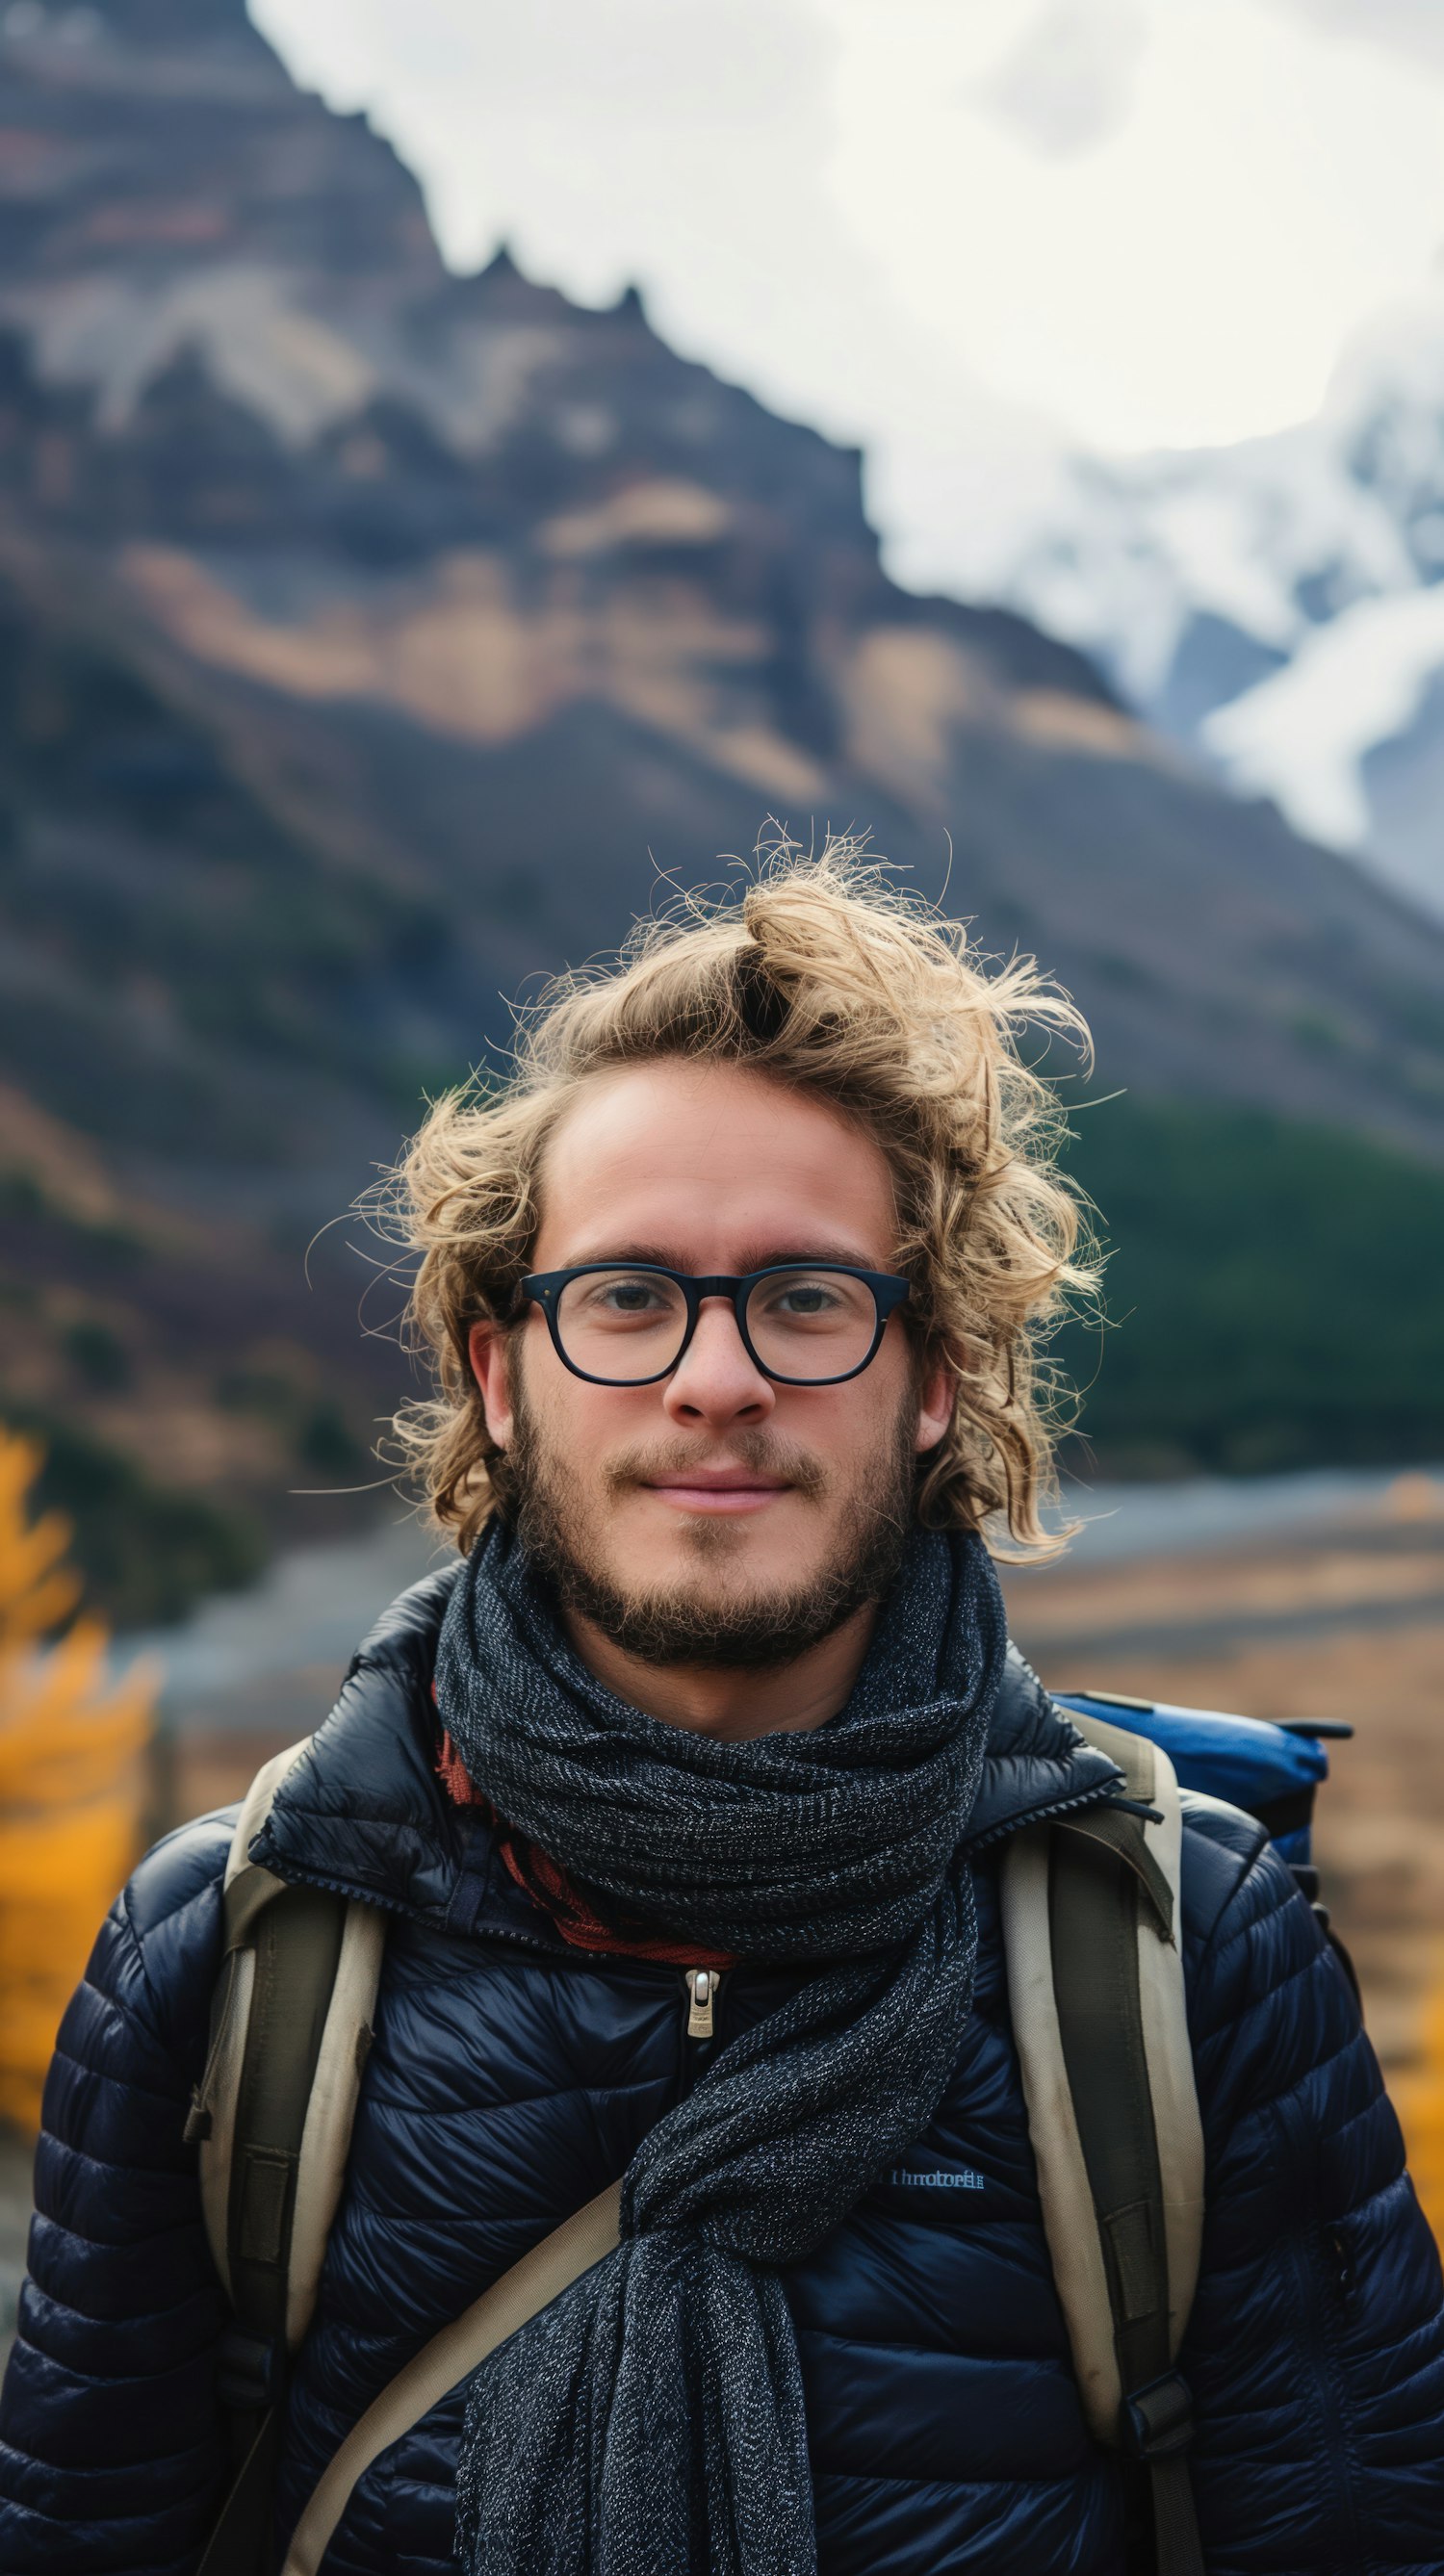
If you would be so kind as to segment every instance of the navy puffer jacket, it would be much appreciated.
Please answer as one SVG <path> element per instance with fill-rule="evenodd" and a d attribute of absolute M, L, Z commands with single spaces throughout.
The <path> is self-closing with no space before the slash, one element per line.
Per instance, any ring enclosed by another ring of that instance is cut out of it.
<path fill-rule="evenodd" d="M 622 2171 L 639 2139 L 690 2080 L 681 1972 L 568 1949 L 502 1868 L 478 1812 L 453 1807 L 440 1784 L 430 1682 L 445 1576 L 404 1597 L 367 1643 L 310 1755 L 286 1783 L 256 1858 L 390 1909 L 385 1969 L 344 2197 L 329 2247 L 318 2311 L 293 2381 L 277 2518 L 284 2538 L 332 2448 L 413 2351 L 518 2255 Z M 1404 2171 L 1400 2135 L 1344 1978 L 1284 1867 L 1253 1823 L 1210 1800 L 1189 1800 L 1184 1865 L 1187 1976 L 1208 2154 L 1209 2215 L 1201 2286 L 1183 2362 L 1199 2405 L 1195 2480 L 1210 2576 L 1424 2576 L 1444 2570 L 1444 2317 L 1438 2259 Z M 809 2403 L 821 2576 L 1119 2576 L 1125 2560 L 1123 2472 L 1085 2434 L 1045 2246 L 1002 1976 L 993 1858 L 1007 1832 L 1040 1813 L 1102 1794 L 1114 1776 L 1017 1665 L 1001 1706 L 973 1826 L 982 1931 L 977 1995 L 946 2101 L 918 2146 L 788 2278 Z M 46 2098 L 29 2281 L 0 2409 L 0 2568 L 182 2576 L 195 2569 L 224 2475 L 213 2363 L 226 2315 L 202 2233 L 194 2153 L 181 2139 L 218 1964 L 220 1882 L 234 1816 L 211 1816 L 172 1835 L 143 1863 L 110 1915 L 64 2024 Z M 327 2576 L 427 2576 L 451 2568 L 459 2394 L 385 2454 L 360 2485 L 325 2561 Z M 779 1980 L 738 1968 L 720 1989 L 721 2042 L 779 1999 Z"/>

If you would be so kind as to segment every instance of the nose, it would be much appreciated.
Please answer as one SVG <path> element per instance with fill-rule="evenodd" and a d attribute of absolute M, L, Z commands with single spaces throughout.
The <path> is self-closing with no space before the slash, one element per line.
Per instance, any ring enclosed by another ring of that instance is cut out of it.
<path fill-rule="evenodd" d="M 703 1299 L 695 1332 L 681 1361 L 662 1388 L 663 1404 L 671 1420 L 695 1428 L 701 1424 L 718 1431 L 738 1422 L 750 1426 L 764 1420 L 775 1407 L 776 1389 L 751 1358 L 743 1342 L 729 1300 L 720 1297 Z"/>

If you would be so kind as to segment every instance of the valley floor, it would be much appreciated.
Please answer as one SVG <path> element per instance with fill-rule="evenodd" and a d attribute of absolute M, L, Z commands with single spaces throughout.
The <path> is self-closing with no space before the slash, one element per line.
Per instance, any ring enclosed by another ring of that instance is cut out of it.
<path fill-rule="evenodd" d="M 1056 1688 L 1088 1687 L 1271 1718 L 1315 1716 L 1352 1722 L 1356 1739 L 1331 1746 L 1331 1778 L 1319 1793 L 1315 1844 L 1327 1901 L 1358 1965 L 1374 2042 L 1389 2071 L 1409 2069 L 1418 2055 L 1426 2006 L 1444 1979 L 1444 1483 L 1407 1475 L 1366 1508 L 1240 1543 L 1110 1565 L 1062 1565 L 1005 1575 L 1013 1632 L 1045 1680 Z"/>

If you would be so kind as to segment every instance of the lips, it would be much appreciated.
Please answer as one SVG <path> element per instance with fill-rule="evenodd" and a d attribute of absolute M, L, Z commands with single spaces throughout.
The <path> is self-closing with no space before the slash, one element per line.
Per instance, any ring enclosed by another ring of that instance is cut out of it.
<path fill-rule="evenodd" d="M 646 1480 L 646 1488 L 674 1507 L 712 1513 L 739 1513 L 761 1509 L 790 1488 L 787 1478 L 766 1476 L 741 1467 L 708 1469 L 697 1468 Z"/>

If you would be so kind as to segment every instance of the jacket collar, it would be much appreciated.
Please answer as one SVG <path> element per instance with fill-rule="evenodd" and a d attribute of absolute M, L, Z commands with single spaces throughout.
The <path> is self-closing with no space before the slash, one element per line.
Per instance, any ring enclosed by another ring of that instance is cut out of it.
<path fill-rule="evenodd" d="M 437 1774 L 437 1722 L 431 1687 L 439 1627 L 459 1565 L 429 1576 L 400 1597 L 371 1631 L 348 1669 L 337 1703 L 283 1783 L 249 1856 L 285 1879 L 311 1883 L 455 1930 L 522 1939 L 533 1946 L 566 1948 L 546 1918 L 502 1868 L 481 1811 L 456 1807 Z M 1120 1780 L 1117 1767 L 1083 1740 L 1011 1645 L 965 1847 L 979 1850 L 1052 1813 L 1100 1801 Z"/>

